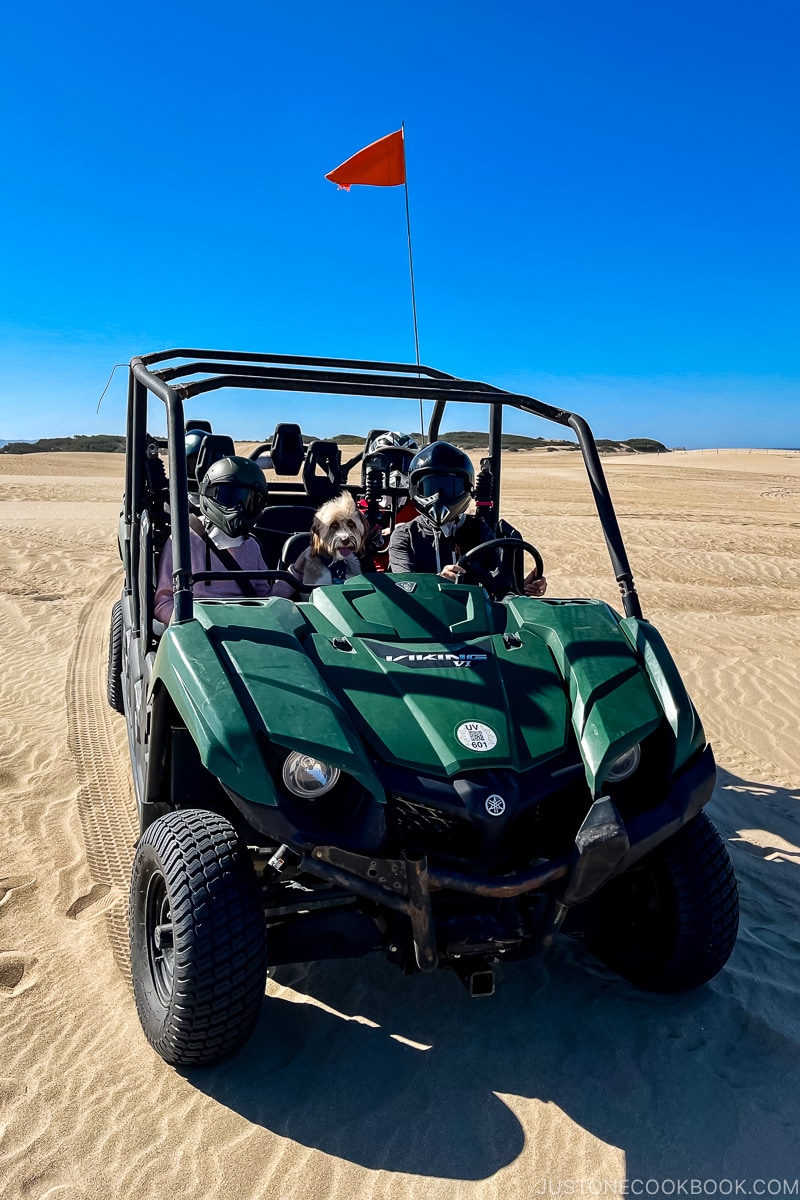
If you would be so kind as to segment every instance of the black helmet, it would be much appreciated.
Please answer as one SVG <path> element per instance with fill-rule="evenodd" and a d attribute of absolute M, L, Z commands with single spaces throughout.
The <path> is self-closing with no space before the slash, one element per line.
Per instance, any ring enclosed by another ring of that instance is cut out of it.
<path fill-rule="evenodd" d="M 205 430 L 189 429 L 185 434 L 185 447 L 188 482 L 191 490 L 197 489 L 196 471 L 197 458 L 201 446 L 206 434 Z"/>
<path fill-rule="evenodd" d="M 437 528 L 455 519 L 463 513 L 470 503 L 474 481 L 474 468 L 467 454 L 446 441 L 437 441 L 418 452 L 409 465 L 409 495 L 416 507 Z"/>
<path fill-rule="evenodd" d="M 236 537 L 246 533 L 253 524 L 266 505 L 268 491 L 267 482 L 262 469 L 252 460 L 237 456 L 228 456 L 218 460 L 209 467 L 200 484 L 198 501 L 201 511 L 205 517 L 229 536 Z"/>
<path fill-rule="evenodd" d="M 363 457 L 363 467 L 364 479 L 369 470 L 381 471 L 385 488 L 406 490 L 409 465 L 418 450 L 418 445 L 411 435 L 388 431 L 378 434 L 369 440 L 365 446 Z"/>

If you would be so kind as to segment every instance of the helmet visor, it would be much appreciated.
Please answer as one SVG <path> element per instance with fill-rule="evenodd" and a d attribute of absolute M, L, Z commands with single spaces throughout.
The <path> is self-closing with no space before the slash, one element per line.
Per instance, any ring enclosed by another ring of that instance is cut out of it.
<path fill-rule="evenodd" d="M 252 488 L 233 483 L 223 483 L 209 485 L 206 490 L 206 496 L 217 503 L 221 508 L 230 509 L 240 508 L 243 512 L 249 515 L 256 515 L 263 510 L 265 503 L 265 498 L 261 492 Z"/>
<path fill-rule="evenodd" d="M 437 495 L 443 502 L 453 502 L 464 496 L 469 490 L 469 484 L 463 476 L 456 474 L 428 474 L 415 481 L 416 494 L 423 499 L 428 499 Z"/>

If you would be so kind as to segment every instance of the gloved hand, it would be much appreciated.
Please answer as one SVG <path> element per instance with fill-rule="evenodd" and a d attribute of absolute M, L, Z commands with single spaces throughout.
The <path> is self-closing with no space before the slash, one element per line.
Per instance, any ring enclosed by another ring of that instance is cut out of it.
<path fill-rule="evenodd" d="M 547 587 L 547 581 L 545 577 L 537 578 L 533 570 L 524 580 L 524 595 L 534 597 L 541 597 L 546 593 Z"/>

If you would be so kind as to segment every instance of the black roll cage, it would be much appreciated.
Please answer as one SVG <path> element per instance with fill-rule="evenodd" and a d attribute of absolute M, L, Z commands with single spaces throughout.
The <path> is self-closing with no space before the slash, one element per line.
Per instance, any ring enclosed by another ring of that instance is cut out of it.
<path fill-rule="evenodd" d="M 130 363 L 128 387 L 126 472 L 124 519 L 127 566 L 134 525 L 139 521 L 144 504 L 147 404 L 147 391 L 161 399 L 166 407 L 168 438 L 169 488 L 175 593 L 175 622 L 192 620 L 193 604 L 183 401 L 209 391 L 232 388 L 378 397 L 431 401 L 433 406 L 427 435 L 430 441 L 437 440 L 447 402 L 489 404 L 489 445 L 495 495 L 495 520 L 499 513 L 502 420 L 503 406 L 515 408 L 572 429 L 577 436 L 626 616 L 642 617 L 641 607 L 595 441 L 588 423 L 580 416 L 525 395 L 513 393 L 482 382 L 461 379 L 426 366 L 386 362 L 182 348 L 134 357 Z"/>

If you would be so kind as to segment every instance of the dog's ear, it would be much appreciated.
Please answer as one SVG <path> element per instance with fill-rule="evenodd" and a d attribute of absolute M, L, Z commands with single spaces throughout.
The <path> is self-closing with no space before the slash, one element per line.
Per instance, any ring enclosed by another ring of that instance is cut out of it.
<path fill-rule="evenodd" d="M 312 556 L 318 556 L 324 552 L 324 543 L 321 535 L 322 531 L 321 524 L 316 516 L 312 523 L 310 545 L 310 551 Z"/>

